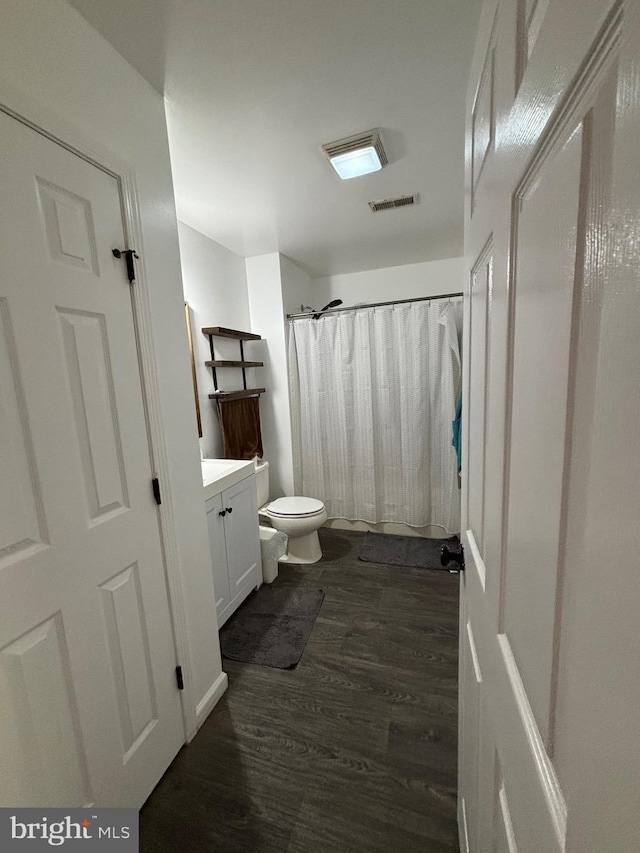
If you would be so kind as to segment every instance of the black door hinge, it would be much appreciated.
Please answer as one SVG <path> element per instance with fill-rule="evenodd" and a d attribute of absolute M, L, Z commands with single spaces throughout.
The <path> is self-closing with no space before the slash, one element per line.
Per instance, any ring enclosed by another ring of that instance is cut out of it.
<path fill-rule="evenodd" d="M 131 249 L 112 249 L 112 255 L 117 258 L 120 258 L 124 256 L 126 264 L 127 274 L 130 285 L 134 282 L 136 278 L 134 260 L 134 258 L 138 259 L 139 257 L 135 250 Z"/>
<path fill-rule="evenodd" d="M 159 479 L 157 478 L 152 478 L 152 485 L 153 493 L 155 500 L 158 505 L 161 505 L 162 502 L 161 497 Z"/>
<path fill-rule="evenodd" d="M 175 668 L 177 685 L 180 690 L 184 690 L 184 683 L 182 667 L 180 665 Z"/>

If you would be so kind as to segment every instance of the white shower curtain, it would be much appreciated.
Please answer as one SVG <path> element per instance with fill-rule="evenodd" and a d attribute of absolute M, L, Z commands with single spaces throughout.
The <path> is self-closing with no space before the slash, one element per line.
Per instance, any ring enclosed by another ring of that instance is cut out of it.
<path fill-rule="evenodd" d="M 411 526 L 436 525 L 449 534 L 460 531 L 460 506 L 455 452 L 452 446 L 452 422 L 460 386 L 460 362 L 453 303 L 441 300 L 346 311 L 316 319 L 291 320 L 289 331 L 289 367 L 297 493 L 324 500 L 329 517 L 375 522 L 402 522 Z"/>

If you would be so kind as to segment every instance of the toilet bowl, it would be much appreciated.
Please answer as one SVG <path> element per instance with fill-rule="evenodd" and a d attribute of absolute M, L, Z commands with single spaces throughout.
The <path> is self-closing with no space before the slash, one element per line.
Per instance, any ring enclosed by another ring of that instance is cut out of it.
<path fill-rule="evenodd" d="M 278 561 L 302 564 L 315 563 L 321 559 L 322 555 L 318 534 L 318 529 L 327 521 L 327 513 L 323 502 L 317 499 L 298 496 L 277 498 L 265 507 L 264 513 L 274 528 L 287 534 L 288 538 L 287 553 Z"/>
<path fill-rule="evenodd" d="M 322 555 L 317 530 L 327 521 L 327 514 L 323 502 L 316 499 L 298 496 L 279 498 L 269 503 L 268 462 L 256 459 L 256 481 L 258 498 L 259 516 L 275 529 L 288 535 L 287 553 L 278 560 L 283 563 L 287 562 L 301 564 L 316 563 Z"/>

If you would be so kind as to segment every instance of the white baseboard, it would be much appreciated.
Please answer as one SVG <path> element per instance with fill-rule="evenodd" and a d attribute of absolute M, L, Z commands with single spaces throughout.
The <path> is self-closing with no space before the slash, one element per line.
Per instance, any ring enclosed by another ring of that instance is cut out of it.
<path fill-rule="evenodd" d="M 458 806 L 458 825 L 460 849 L 461 853 L 470 853 L 466 815 L 466 811 L 464 799 L 460 799 Z"/>
<path fill-rule="evenodd" d="M 196 707 L 196 724 L 198 729 L 202 725 L 228 687 L 228 678 L 226 672 L 221 673 Z M 195 736 L 195 732 L 189 740 L 189 741 Z"/>

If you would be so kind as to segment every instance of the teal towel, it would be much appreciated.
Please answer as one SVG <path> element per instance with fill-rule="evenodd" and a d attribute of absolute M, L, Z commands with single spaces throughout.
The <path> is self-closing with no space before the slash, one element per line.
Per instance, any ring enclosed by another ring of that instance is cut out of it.
<path fill-rule="evenodd" d="M 452 445 L 455 448 L 457 460 L 457 469 L 459 473 L 461 471 L 462 453 L 462 437 L 461 428 L 462 424 L 461 420 L 462 410 L 462 395 L 459 396 L 456 408 L 455 417 L 452 423 L 452 430 L 453 434 Z"/>

